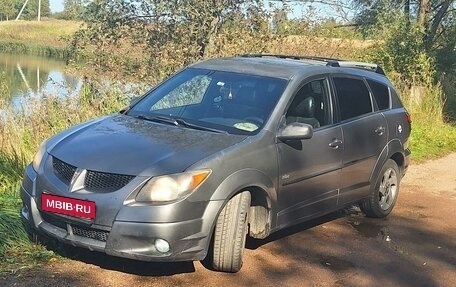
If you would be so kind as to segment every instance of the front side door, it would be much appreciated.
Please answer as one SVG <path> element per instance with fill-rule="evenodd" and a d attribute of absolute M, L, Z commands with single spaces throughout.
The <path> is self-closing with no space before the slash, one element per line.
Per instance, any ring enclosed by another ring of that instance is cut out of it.
<path fill-rule="evenodd" d="M 344 152 L 342 160 L 343 165 L 339 198 L 339 204 L 341 205 L 358 200 L 368 195 L 370 184 L 370 177 L 378 158 L 386 144 L 387 140 L 387 123 L 383 114 L 376 109 L 371 95 L 364 79 L 359 78 L 335 77 L 333 78 L 336 94 L 340 121 L 343 134 L 344 148 Z"/>
<path fill-rule="evenodd" d="M 278 226 L 283 227 L 297 221 L 316 216 L 337 207 L 338 192 L 342 162 L 343 145 L 341 128 L 333 124 L 329 80 L 324 78 L 311 81 L 303 85 L 295 95 L 284 117 L 284 125 L 294 122 L 299 122 L 313 125 L 314 133 L 311 139 L 279 141 L 277 145 L 279 158 L 279 188 L 278 201 L 279 205 Z"/>

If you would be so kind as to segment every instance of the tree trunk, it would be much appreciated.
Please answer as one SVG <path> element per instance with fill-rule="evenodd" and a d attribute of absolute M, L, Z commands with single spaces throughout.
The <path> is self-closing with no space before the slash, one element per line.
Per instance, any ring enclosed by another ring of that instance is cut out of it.
<path fill-rule="evenodd" d="M 206 53 L 207 46 L 213 43 L 213 39 L 214 37 L 218 32 L 222 24 L 222 20 L 220 16 L 218 15 L 214 15 L 214 17 L 210 24 L 211 26 L 207 35 L 205 39 L 202 39 L 201 43 L 199 44 L 200 46 L 199 56 L 203 59 Z"/>
<path fill-rule="evenodd" d="M 437 12 L 433 20 L 430 28 L 429 31 L 426 36 L 426 45 L 429 49 L 431 47 L 434 41 L 439 27 L 440 27 L 441 23 L 451 4 L 454 0 L 445 0 L 440 7 L 440 8 Z"/>
<path fill-rule="evenodd" d="M 430 11 L 430 0 L 420 0 L 420 4 L 418 14 L 418 25 L 424 30 L 426 30 L 426 21 L 428 17 L 428 15 Z"/>

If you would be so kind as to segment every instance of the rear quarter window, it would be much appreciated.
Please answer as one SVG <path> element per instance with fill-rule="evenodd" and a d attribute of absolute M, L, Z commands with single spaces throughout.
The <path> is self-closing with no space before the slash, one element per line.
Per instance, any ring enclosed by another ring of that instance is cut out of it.
<path fill-rule="evenodd" d="M 371 80 L 367 80 L 368 84 L 370 87 L 376 102 L 379 110 L 385 110 L 390 108 L 391 104 L 390 105 L 391 99 L 389 89 L 386 85 L 385 85 Z"/>

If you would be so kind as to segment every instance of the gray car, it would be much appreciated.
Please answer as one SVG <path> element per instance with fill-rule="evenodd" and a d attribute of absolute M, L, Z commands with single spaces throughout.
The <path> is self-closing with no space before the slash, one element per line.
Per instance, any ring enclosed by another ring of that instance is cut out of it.
<path fill-rule="evenodd" d="M 75 126 L 51 138 L 42 144 L 33 161 L 26 169 L 21 188 L 22 207 L 21 216 L 29 235 L 41 234 L 69 244 L 112 255 L 146 261 L 183 261 L 209 259 L 214 269 L 229 272 L 238 272 L 242 265 L 246 235 L 262 239 L 283 228 L 324 215 L 357 202 L 367 216 L 380 218 L 388 215 L 394 207 L 398 195 L 400 181 L 408 169 L 410 152 L 408 148 L 411 122 L 391 83 L 377 65 L 323 58 L 274 55 L 245 55 L 236 57 L 212 59 L 191 65 L 166 80 L 120 112 Z"/>

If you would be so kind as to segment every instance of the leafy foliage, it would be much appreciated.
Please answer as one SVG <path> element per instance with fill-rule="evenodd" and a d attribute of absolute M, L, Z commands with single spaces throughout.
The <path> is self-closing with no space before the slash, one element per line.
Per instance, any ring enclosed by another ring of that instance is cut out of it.
<path fill-rule="evenodd" d="M 445 101 L 447 117 L 456 118 L 456 93 L 453 88 L 456 83 L 456 27 L 455 16 L 456 0 L 420 0 L 415 2 L 409 1 L 383 0 L 369 1 L 358 0 L 354 2 L 362 7 L 356 18 L 360 30 L 364 36 L 379 40 L 379 45 L 369 53 L 366 58 L 381 64 L 399 80 L 404 89 L 406 98 L 410 93 L 410 89 L 414 86 L 425 87 L 426 91 L 432 91 L 438 94 L 439 98 L 428 98 L 429 92 L 424 93 L 427 95 L 419 109 L 424 112 L 426 106 L 433 100 L 437 100 L 433 104 L 442 108 Z M 438 112 L 432 116 L 443 120 L 442 112 Z"/>
<path fill-rule="evenodd" d="M 140 1 L 118 0 L 113 1 L 103 0 L 96 0 L 89 4 L 84 18 L 87 24 L 86 28 L 79 31 L 73 40 L 71 47 L 75 58 L 95 53 L 93 65 L 105 70 L 117 65 L 129 65 L 141 77 L 145 77 L 151 73 L 155 73 L 160 78 L 189 63 L 207 56 L 208 51 L 215 41 L 220 40 L 219 36 L 229 30 L 246 32 L 246 35 L 267 31 L 268 27 L 261 1 L 257 0 L 236 0 L 198 1 L 194 0 L 178 1 L 144 0 Z M 112 47 L 122 48 L 127 47 L 135 47 L 135 51 L 130 51 L 130 62 L 126 63 L 125 57 L 111 57 L 109 52 Z M 147 62 L 147 67 L 140 66 L 143 62 Z M 228 29 L 235 26 L 237 29 Z"/>
<path fill-rule="evenodd" d="M 15 1 L 13 0 L 4 0 L 0 2 L 0 20 L 8 20 L 14 17 L 14 13 L 16 13 L 15 5 Z"/>
<path fill-rule="evenodd" d="M 63 12 L 59 13 L 59 18 L 67 20 L 82 20 L 87 6 L 89 2 L 86 0 L 64 0 L 64 8 Z"/>

